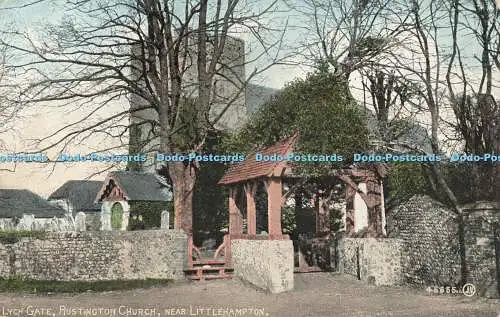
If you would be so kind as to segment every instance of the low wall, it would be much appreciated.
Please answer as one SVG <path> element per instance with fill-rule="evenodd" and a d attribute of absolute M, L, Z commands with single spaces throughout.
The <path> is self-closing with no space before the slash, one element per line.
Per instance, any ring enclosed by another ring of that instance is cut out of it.
<path fill-rule="evenodd" d="M 398 239 L 389 239 L 385 238 L 381 239 L 371 238 L 344 238 L 342 242 L 343 254 L 341 266 L 343 273 L 349 274 L 355 276 L 361 280 L 376 285 L 398 285 L 402 284 L 403 277 L 402 252 L 402 241 Z"/>
<path fill-rule="evenodd" d="M 231 239 L 231 245 L 232 263 L 234 270 L 234 275 L 260 288 L 276 293 L 292 290 L 294 286 L 293 276 L 294 268 L 294 253 L 292 240 L 257 240 Z"/>
<path fill-rule="evenodd" d="M 21 276 L 41 280 L 103 280 L 156 278 L 173 279 L 184 279 L 183 269 L 186 262 L 187 250 L 187 235 L 181 230 L 151 230 L 143 231 L 73 232 L 47 232 L 28 237 L 0 239 L 0 276 L 5 277 Z"/>

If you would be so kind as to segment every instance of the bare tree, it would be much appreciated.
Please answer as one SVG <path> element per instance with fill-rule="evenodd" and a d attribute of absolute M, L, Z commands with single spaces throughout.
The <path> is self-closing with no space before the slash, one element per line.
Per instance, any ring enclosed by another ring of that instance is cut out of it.
<path fill-rule="evenodd" d="M 296 48 L 300 63 L 307 63 L 313 67 L 331 67 L 334 72 L 347 78 L 352 73 L 377 60 L 381 53 L 397 46 L 398 42 L 392 41 L 399 33 L 407 18 L 402 16 L 400 9 L 391 1 L 382 0 L 372 1 L 361 0 L 347 1 L 335 0 L 331 1 L 315 0 L 296 1 L 287 0 L 288 5 L 306 19 L 303 24 L 295 27 L 300 31 L 305 31 L 306 36 L 303 42 Z M 395 24 L 389 16 L 402 17 L 400 22 Z"/>
<path fill-rule="evenodd" d="M 428 1 L 411 0 L 399 2 L 407 6 L 412 16 L 405 27 L 405 31 L 408 41 L 401 42 L 403 51 L 395 51 L 390 58 L 394 70 L 415 86 L 413 103 L 422 107 L 428 115 L 430 126 L 432 151 L 436 154 L 444 154 L 447 150 L 464 151 L 474 151 L 478 154 L 499 151 L 495 147 L 498 137 L 498 108 L 492 94 L 495 83 L 492 73 L 493 61 L 499 56 L 495 50 L 498 36 L 498 12 L 494 7 L 494 1 L 442 1 L 438 0 Z M 458 236 L 460 249 L 462 283 L 467 279 L 467 267 L 465 259 L 464 222 L 460 198 L 447 182 L 442 167 L 435 164 L 428 165 L 429 179 L 436 192 L 442 193 L 453 208 L 457 217 L 459 228 Z M 444 143 L 450 140 L 450 129 L 459 133 L 457 140 L 462 141 L 460 147 L 446 148 Z M 467 58 L 472 55 L 472 48 L 480 48 L 481 57 Z M 474 68 L 474 62 L 478 62 L 480 71 L 478 78 L 474 78 L 477 68 Z M 473 34 L 472 40 L 468 34 Z"/>
<path fill-rule="evenodd" d="M 8 68 L 7 63 L 7 51 L 4 49 L 0 49 L 0 151 L 6 151 L 6 145 L 2 137 L 5 133 L 12 129 L 12 122 L 16 116 L 19 112 L 20 108 L 13 99 L 13 87 L 16 87 L 11 82 L 12 78 L 11 69 Z"/>
<path fill-rule="evenodd" d="M 494 1 L 477 0 L 467 2 L 453 1 L 450 6 L 450 23 L 452 31 L 452 52 L 448 64 L 446 79 L 450 102 L 456 119 L 454 127 L 457 132 L 464 140 L 464 152 L 476 154 L 495 153 L 500 152 L 500 106 L 493 93 L 493 89 L 498 88 L 499 81 L 494 79 L 493 73 L 496 66 L 500 72 L 499 58 L 500 28 L 500 13 Z M 497 164 L 490 162 L 473 164 L 474 187 L 472 191 L 474 199 L 500 199 L 498 192 L 500 188 L 500 170 Z M 470 63 L 464 56 L 464 52 L 468 48 L 460 38 L 464 31 L 470 33 L 468 44 L 475 43 L 481 52 L 480 56 L 474 56 L 473 60 L 480 70 L 479 79 L 473 78 L 467 70 Z"/>
<path fill-rule="evenodd" d="M 238 99 L 247 81 L 257 74 L 257 69 L 243 78 L 229 74 L 224 69 L 222 55 L 235 36 L 243 33 L 252 35 L 262 47 L 262 53 L 244 63 L 252 63 L 264 56 L 271 60 L 258 71 L 262 71 L 276 62 L 282 36 L 272 36 L 275 31 L 261 22 L 272 15 L 276 2 L 264 7 L 258 1 L 242 0 L 195 1 L 121 0 L 106 2 L 91 0 L 66 0 L 68 15 L 61 24 L 45 28 L 47 33 L 38 38 L 19 32 L 11 32 L 12 41 L 1 41 L 0 45 L 9 48 L 24 57 L 13 66 L 19 72 L 23 72 L 29 80 L 22 90 L 18 102 L 26 104 L 56 102 L 64 109 L 71 107 L 93 106 L 87 116 L 49 135 L 40 141 L 53 140 L 40 151 L 74 142 L 84 135 L 100 133 L 124 136 L 130 125 L 119 125 L 131 113 L 152 109 L 158 117 L 159 151 L 166 153 L 198 152 L 202 150 L 208 133 L 232 104 Z M 174 195 L 175 226 L 190 232 L 192 227 L 192 200 L 197 171 L 196 163 L 184 161 L 168 163 L 168 175 L 173 183 Z M 223 106 L 214 117 L 212 110 L 217 99 L 216 79 L 218 75 L 235 87 L 235 95 L 224 99 Z M 141 98 L 141 106 L 128 108 L 97 120 L 95 115 L 117 100 L 123 102 L 127 98 Z"/>

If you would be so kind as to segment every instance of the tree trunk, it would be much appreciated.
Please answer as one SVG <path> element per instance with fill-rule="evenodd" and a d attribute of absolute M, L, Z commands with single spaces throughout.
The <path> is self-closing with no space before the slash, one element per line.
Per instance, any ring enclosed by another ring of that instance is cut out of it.
<path fill-rule="evenodd" d="M 169 174 L 173 184 L 174 204 L 174 222 L 175 220 L 174 228 L 182 228 L 186 233 L 191 234 L 193 221 L 192 217 L 193 213 L 193 199 L 196 176 L 195 169 L 192 165 L 181 162 L 173 162 L 169 164 Z"/>
<path fill-rule="evenodd" d="M 331 230 L 330 225 L 330 211 L 328 205 L 328 195 L 323 192 L 318 192 L 315 199 L 316 219 L 316 236 L 321 237 L 325 236 L 329 234 Z"/>
<path fill-rule="evenodd" d="M 368 237 L 379 237 L 383 236 L 382 215 L 382 211 L 381 198 L 382 200 L 381 194 L 380 183 L 376 179 L 372 179 L 367 182 L 367 194 L 370 200 L 376 202 L 373 206 L 368 206 L 368 224 L 367 233 Z"/>

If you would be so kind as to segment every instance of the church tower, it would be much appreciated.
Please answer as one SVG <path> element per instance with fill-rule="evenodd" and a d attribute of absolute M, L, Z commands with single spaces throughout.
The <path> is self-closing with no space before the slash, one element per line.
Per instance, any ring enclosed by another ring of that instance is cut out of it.
<path fill-rule="evenodd" d="M 225 48 L 217 66 L 217 75 L 214 76 L 211 97 L 211 110 L 209 119 L 212 123 L 219 116 L 221 117 L 214 126 L 217 130 L 230 132 L 235 130 L 248 119 L 245 98 L 245 85 L 246 81 L 245 70 L 245 44 L 243 40 L 232 37 L 228 37 L 225 44 Z M 132 163 L 127 167 L 133 170 L 154 173 L 159 167 L 155 162 L 153 154 L 159 150 L 160 141 L 158 134 L 158 113 L 153 109 L 134 111 L 133 110 L 147 106 L 147 101 L 134 93 L 130 98 L 130 107 L 132 111 L 130 115 L 129 148 L 129 153 L 145 153 L 149 155 L 146 162 Z M 197 98 L 197 62 L 195 38 L 187 39 L 191 41 L 183 74 L 183 96 L 189 98 Z M 145 85 L 145 81 L 141 80 L 142 72 L 141 57 L 133 58 L 133 66 L 131 72 L 132 78 L 136 78 L 139 85 Z M 135 45 L 132 49 L 133 56 L 141 56 L 141 48 Z M 209 41 L 207 46 L 208 54 L 213 50 Z"/>

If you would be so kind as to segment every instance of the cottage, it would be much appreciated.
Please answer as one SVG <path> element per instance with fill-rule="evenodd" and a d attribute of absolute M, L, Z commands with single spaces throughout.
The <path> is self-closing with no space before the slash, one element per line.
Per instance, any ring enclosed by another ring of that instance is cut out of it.
<path fill-rule="evenodd" d="M 74 222 L 72 217 L 63 209 L 51 204 L 41 197 L 31 191 L 23 189 L 0 189 L 0 230 L 35 230 L 58 231 L 69 231 L 74 230 Z"/>
<path fill-rule="evenodd" d="M 103 184 L 96 197 L 95 202 L 101 204 L 101 230 L 129 230 L 129 220 L 131 207 L 137 206 L 142 203 L 159 203 L 167 211 L 168 202 L 171 202 L 173 197 L 171 187 L 162 177 L 156 174 L 131 171 L 115 171 L 108 174 Z M 158 215 L 158 223 L 163 220 L 162 227 L 169 227 L 169 217 L 163 217 Z M 162 215 L 169 214 L 166 212 Z"/>
<path fill-rule="evenodd" d="M 95 202 L 95 197 L 103 185 L 103 181 L 81 180 L 70 180 L 65 183 L 55 191 L 48 197 L 48 201 L 54 205 L 63 209 L 74 217 L 80 212 L 85 213 L 85 228 L 87 231 L 100 230 L 100 214 L 101 208 L 100 204 Z"/>

